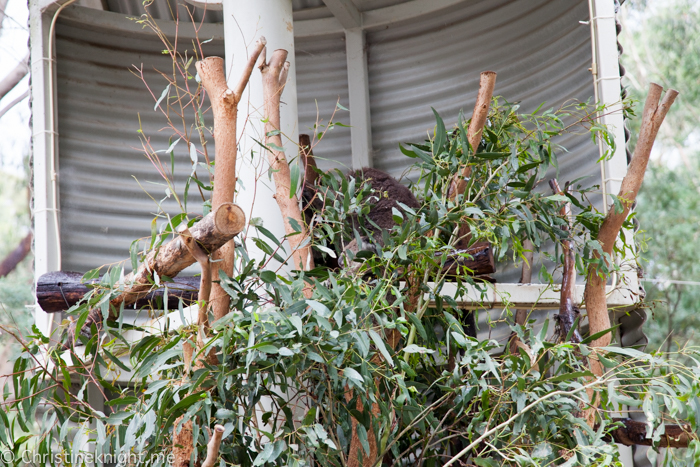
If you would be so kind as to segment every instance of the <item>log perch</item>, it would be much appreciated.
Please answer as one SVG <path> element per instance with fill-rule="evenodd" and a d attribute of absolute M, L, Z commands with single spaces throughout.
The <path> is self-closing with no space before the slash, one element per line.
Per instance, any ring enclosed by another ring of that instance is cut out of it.
<path fill-rule="evenodd" d="M 115 319 L 121 306 L 127 307 L 144 298 L 151 292 L 154 283 L 153 271 L 157 272 L 160 277 L 165 276 L 173 278 L 184 269 L 196 261 L 184 243 L 180 236 L 157 249 L 150 252 L 136 272 L 131 273 L 125 277 L 123 284 L 123 291 L 116 297 L 110 301 L 110 319 Z M 225 203 L 190 228 L 191 236 L 206 253 L 210 254 L 220 248 L 243 230 L 245 223 L 245 216 L 242 209 L 232 203 Z M 102 315 L 100 310 L 92 309 L 82 329 L 90 329 L 91 324 L 96 324 L 99 330 L 102 324 Z M 72 325 L 68 335 L 68 345 L 74 344 L 76 330 Z"/>
<path fill-rule="evenodd" d="M 57 271 L 44 274 L 37 279 L 36 294 L 37 302 L 44 312 L 50 313 L 61 312 L 67 310 L 76 303 L 95 286 L 99 284 L 99 280 L 94 280 L 87 283 L 81 283 L 82 273 Z M 198 299 L 198 288 L 200 284 L 200 279 L 196 277 L 183 277 L 176 279 L 172 282 L 165 283 L 161 282 L 161 286 L 152 290 L 146 295 L 136 300 L 133 304 L 134 308 L 139 309 L 144 307 L 156 309 L 160 308 L 164 305 L 163 300 L 167 285 L 167 309 L 176 309 L 181 298 L 185 306 L 193 305 Z"/>
<path fill-rule="evenodd" d="M 443 271 L 446 271 L 448 276 L 464 275 L 464 271 L 468 270 L 470 275 L 476 276 L 493 273 L 496 271 L 493 253 L 493 249 L 490 243 L 486 242 L 479 242 L 466 249 L 462 250 L 456 250 L 450 253 L 446 259 Z M 438 253 L 435 259 L 439 261 L 441 255 Z M 461 256 L 465 254 L 470 256 Z"/>
<path fill-rule="evenodd" d="M 652 439 L 646 437 L 647 425 L 645 422 L 637 421 L 627 418 L 616 418 L 612 421 L 621 423 L 624 425 L 611 431 L 607 437 L 607 441 L 612 441 L 627 446 L 653 446 Z M 665 424 L 665 433 L 661 435 L 658 447 L 663 448 L 687 448 L 691 440 L 699 439 L 692 431 L 690 424 L 679 425 Z"/>

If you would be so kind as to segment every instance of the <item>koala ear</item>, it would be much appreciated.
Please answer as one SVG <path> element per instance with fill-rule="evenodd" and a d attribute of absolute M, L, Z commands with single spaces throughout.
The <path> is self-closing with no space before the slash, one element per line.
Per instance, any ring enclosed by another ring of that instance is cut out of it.
<path fill-rule="evenodd" d="M 367 237 L 361 237 L 361 243 L 358 244 L 357 240 L 355 238 L 346 245 L 338 259 L 338 263 L 341 268 L 347 269 L 354 273 L 358 271 L 362 263 L 354 261 L 357 258 L 367 258 L 377 253 L 375 245 L 371 243 Z"/>

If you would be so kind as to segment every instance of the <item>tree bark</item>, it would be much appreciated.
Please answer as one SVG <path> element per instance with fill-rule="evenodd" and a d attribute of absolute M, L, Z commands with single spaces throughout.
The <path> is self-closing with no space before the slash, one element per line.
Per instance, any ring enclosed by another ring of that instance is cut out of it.
<path fill-rule="evenodd" d="M 304 182 L 312 185 L 315 184 L 318 178 L 318 172 L 317 174 L 318 167 L 315 161 L 309 135 L 305 134 L 300 134 L 299 137 L 300 153 L 305 172 L 305 177 Z"/>
<path fill-rule="evenodd" d="M 29 63 L 28 65 L 29 55 L 28 55 L 0 81 L 0 100 L 8 93 L 26 76 L 29 71 Z"/>
<path fill-rule="evenodd" d="M 659 105 L 659 101 L 663 88 L 657 84 L 651 83 L 643 111 L 639 137 L 632 159 L 629 163 L 627 173 L 623 179 L 618 197 L 623 209 L 618 213 L 614 207 L 610 209 L 600 228 L 597 239 L 601 245 L 603 254 L 594 253 L 595 258 L 602 257 L 611 266 L 609 262 L 619 232 L 633 205 L 642 183 L 655 138 L 668 110 L 679 93 L 670 88 Z M 608 276 L 594 264 L 588 265 L 584 297 L 588 318 L 590 336 L 612 328 L 608 313 L 605 288 Z M 587 393 L 592 404 L 585 412 L 584 417 L 590 426 L 594 425 L 599 402 L 590 389 Z M 598 377 L 603 376 L 603 367 L 594 350 L 588 358 L 592 373 Z M 609 332 L 591 342 L 591 348 L 605 347 L 611 343 L 612 337 Z"/>
<path fill-rule="evenodd" d="M 3 277 L 7 275 L 11 272 L 24 260 L 31 250 L 32 240 L 32 234 L 28 233 L 21 241 L 19 245 L 15 249 L 10 252 L 0 264 L 0 277 Z"/>
<path fill-rule="evenodd" d="M 196 242 L 188 228 L 184 228 L 180 234 L 183 242 L 190 253 L 200 265 L 201 270 L 200 285 L 198 295 L 198 325 L 201 330 L 206 333 L 211 327 L 208 318 L 207 307 L 210 297 L 210 293 L 212 285 L 211 274 L 211 266 L 209 260 L 209 256 Z M 198 342 L 199 347 L 203 345 L 203 342 Z"/>
<path fill-rule="evenodd" d="M 256 43 L 238 83 L 233 91 L 227 85 L 223 59 L 219 57 L 209 57 L 196 63 L 196 67 L 202 83 L 210 98 L 214 120 L 214 136 L 216 151 L 214 182 L 212 197 L 212 210 L 225 203 L 233 202 L 236 184 L 237 135 L 237 107 L 254 68 L 256 62 L 266 43 L 265 37 L 261 37 Z M 233 270 L 233 260 L 235 245 L 232 240 L 213 254 L 212 271 L 212 280 L 220 281 L 219 272 L 231 277 Z M 213 283 L 210 302 L 215 320 L 227 314 L 229 310 L 230 298 L 218 283 Z"/>
<path fill-rule="evenodd" d="M 487 118 L 497 76 L 496 72 L 490 71 L 483 71 L 480 76 L 480 86 L 471 121 L 468 130 L 467 138 L 471 147 L 472 153 L 476 153 L 479 145 Z M 448 190 L 448 199 L 452 201 L 456 201 L 459 195 L 463 195 L 467 185 L 467 179 L 471 176 L 471 165 L 465 165 L 453 177 Z M 463 224 L 459 227 L 457 247 L 464 248 L 469 245 L 471 238 L 470 230 L 467 224 Z M 466 158 L 469 155 L 462 155 Z"/>
<path fill-rule="evenodd" d="M 497 72 L 489 71 L 483 71 L 480 76 L 480 85 L 476 103 L 468 130 L 468 140 L 473 153 L 477 151 L 488 115 L 491 100 L 495 86 Z M 455 201 L 459 195 L 464 193 L 467 184 L 466 179 L 471 175 L 471 166 L 465 165 L 453 178 L 448 193 L 448 197 L 451 201 Z"/>
<path fill-rule="evenodd" d="M 91 289 L 91 285 L 99 284 L 99 278 L 84 284 L 81 280 L 83 273 L 58 271 L 46 273 L 38 278 L 36 288 L 36 294 L 37 302 L 44 312 L 51 313 L 65 311 L 80 301 Z M 187 307 L 198 300 L 198 290 L 200 283 L 200 279 L 195 277 L 183 277 L 167 283 L 161 282 L 160 286 L 151 290 L 148 294 L 136 300 L 132 305 L 137 309 L 142 307 L 159 308 L 164 306 L 163 300 L 167 285 L 167 309 L 176 309 L 181 299 Z"/>
<path fill-rule="evenodd" d="M 172 241 L 149 253 L 137 271 L 133 272 L 126 276 L 123 283 L 123 291 L 116 297 L 110 301 L 110 319 L 116 318 L 121 305 L 128 306 L 149 294 L 155 282 L 153 274 L 154 270 L 159 276 L 174 277 L 181 271 L 196 261 L 185 245 L 181 237 L 177 237 Z M 225 203 L 190 228 L 191 235 L 201 248 L 210 253 L 219 249 L 236 235 L 241 232 L 245 224 L 245 215 L 239 207 L 231 203 Z M 93 323 L 100 329 L 102 323 L 102 314 L 100 310 L 92 309 L 82 329 L 89 329 Z M 77 332 L 82 332 L 71 325 L 66 345 L 73 345 Z"/>
<path fill-rule="evenodd" d="M 291 257 L 295 268 L 301 270 L 309 270 L 314 268 L 314 264 L 308 230 L 304 222 L 300 207 L 297 193 L 291 193 L 291 174 L 289 165 L 284 151 L 275 148 L 282 148 L 282 141 L 280 131 L 280 104 L 281 96 L 287 80 L 287 76 L 290 64 L 286 60 L 288 52 L 282 49 L 278 49 L 273 52 L 271 59 L 268 63 L 264 51 L 261 55 L 261 62 L 259 67 L 262 74 L 263 84 L 266 143 L 276 191 L 274 196 L 284 220 L 285 232 L 291 248 Z M 300 231 L 292 226 L 290 219 L 296 220 Z"/>
<path fill-rule="evenodd" d="M 572 241 L 570 237 L 562 242 L 563 266 L 559 313 L 557 318 L 560 342 L 564 341 L 575 324 L 579 313 L 577 308 L 574 304 L 576 285 L 576 274 L 575 259 Z M 570 233 L 572 217 L 570 202 L 565 202 L 560 211 L 560 215 L 566 219 L 568 224 L 561 229 Z M 548 181 L 554 194 L 564 195 L 556 179 Z M 580 343 L 582 339 L 578 329 L 574 329 L 571 338 L 571 342 L 576 343 Z"/>
<path fill-rule="evenodd" d="M 642 183 L 644 175 L 655 138 L 667 112 L 679 93 L 670 88 L 659 105 L 659 101 L 663 88 L 657 84 L 652 83 L 643 111 L 639 138 L 632 158 L 618 194 L 618 198 L 624 208 L 618 213 L 614 208 L 610 209 L 599 231 L 597 238 L 607 259 L 612 254 L 613 248 L 623 223 L 627 217 L 635 200 Z M 584 293 L 584 297 L 589 323 L 590 334 L 595 334 L 610 328 L 611 324 L 609 319 L 606 300 L 605 286 L 607 281 L 607 275 L 595 265 L 589 265 L 587 272 L 587 280 Z M 592 347 L 601 347 L 609 345 L 612 339 L 609 333 L 592 342 Z M 599 365 L 595 365 L 598 372 L 602 371 Z M 596 254 L 597 259 L 601 256 Z"/>

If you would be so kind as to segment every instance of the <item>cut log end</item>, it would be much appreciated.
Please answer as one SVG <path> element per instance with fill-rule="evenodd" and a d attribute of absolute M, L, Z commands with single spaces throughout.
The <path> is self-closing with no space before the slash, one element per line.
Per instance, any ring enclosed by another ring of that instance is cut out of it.
<path fill-rule="evenodd" d="M 217 208 L 214 214 L 214 220 L 216 228 L 219 232 L 225 235 L 236 235 L 244 229 L 246 220 L 244 211 L 238 206 L 232 203 L 224 203 Z"/>

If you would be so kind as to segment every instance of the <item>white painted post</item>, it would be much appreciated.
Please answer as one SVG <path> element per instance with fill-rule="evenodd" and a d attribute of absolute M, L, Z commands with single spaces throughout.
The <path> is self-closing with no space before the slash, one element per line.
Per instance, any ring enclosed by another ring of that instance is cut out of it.
<path fill-rule="evenodd" d="M 348 85 L 350 108 L 351 139 L 352 161 L 353 169 L 357 169 L 372 166 L 372 146 L 371 125 L 366 44 L 366 32 L 361 28 L 345 29 L 348 78 Z"/>
<path fill-rule="evenodd" d="M 49 99 L 55 99 L 55 91 L 50 84 L 56 81 L 49 76 L 50 62 L 54 57 L 49 57 L 50 29 L 51 19 L 57 7 L 53 2 L 30 2 L 30 35 L 31 39 L 30 62 L 32 81 L 31 91 L 32 123 L 33 189 L 34 249 L 35 264 L 34 268 L 35 280 L 44 273 L 57 270 L 61 268 L 59 228 L 57 224 L 58 216 L 56 210 L 59 201 L 54 199 L 53 183 L 59 183 L 54 178 L 58 170 L 58 160 L 52 168 L 52 158 L 57 152 L 57 141 L 53 136 L 52 121 L 55 121 L 55 106 L 51 106 Z M 50 330 L 50 316 L 37 305 L 35 309 L 35 323 L 42 332 L 48 334 Z M 53 108 L 54 120 L 50 117 Z"/>
<path fill-rule="evenodd" d="M 622 180 L 627 172 L 627 162 L 624 129 L 624 119 L 622 107 L 617 38 L 615 15 L 615 6 L 613 0 L 590 0 L 593 2 L 592 15 L 593 33 L 596 47 L 594 69 L 595 86 L 597 87 L 599 101 L 607 106 L 601 121 L 612 131 L 616 147 L 614 155 L 608 160 L 603 163 L 604 184 L 607 197 L 604 202 L 608 207 L 612 201 L 609 195 L 615 195 L 619 192 Z M 637 273 L 637 266 L 633 260 L 621 265 L 622 280 L 616 280 L 617 286 L 623 281 L 625 288 L 635 292 L 639 290 L 639 283 Z"/>
<path fill-rule="evenodd" d="M 291 162 L 298 155 L 298 123 L 295 58 L 292 9 L 292 0 L 228 0 L 223 3 L 225 34 L 226 71 L 230 87 L 234 87 L 247 60 L 249 47 L 262 35 L 267 39 L 268 59 L 275 49 L 286 49 L 289 53 L 287 59 L 290 63 L 288 81 L 281 97 L 281 121 L 282 139 L 287 158 Z M 263 118 L 263 91 L 260 71 L 255 68 L 238 108 L 239 153 L 237 163 L 238 181 L 236 202 L 245 212 L 248 221 L 255 218 L 262 219 L 264 227 L 281 239 L 285 233 L 283 219 L 276 201 L 272 197 L 275 191 L 269 168 L 268 158 L 263 149 L 256 141 L 264 143 L 265 138 Z M 252 258 L 260 259 L 264 254 L 250 240 L 256 233 L 254 228 L 248 228 L 246 238 L 247 246 Z M 286 253 L 290 253 L 289 243 L 284 242 Z"/>

